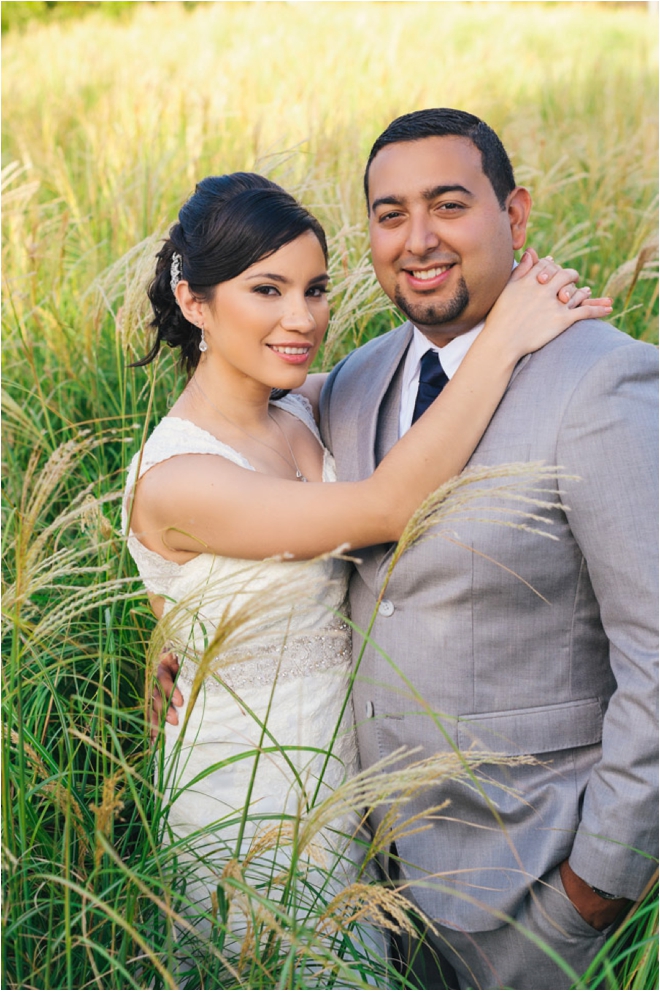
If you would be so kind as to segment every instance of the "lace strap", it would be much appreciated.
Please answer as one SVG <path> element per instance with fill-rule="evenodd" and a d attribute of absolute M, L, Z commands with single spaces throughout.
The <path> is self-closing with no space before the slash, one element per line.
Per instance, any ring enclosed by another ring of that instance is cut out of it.
<path fill-rule="evenodd" d="M 272 403 L 295 416 L 303 422 L 314 435 L 320 444 L 323 445 L 318 427 L 314 418 L 313 410 L 311 404 L 307 398 L 297 393 L 290 393 L 282 398 Z"/>

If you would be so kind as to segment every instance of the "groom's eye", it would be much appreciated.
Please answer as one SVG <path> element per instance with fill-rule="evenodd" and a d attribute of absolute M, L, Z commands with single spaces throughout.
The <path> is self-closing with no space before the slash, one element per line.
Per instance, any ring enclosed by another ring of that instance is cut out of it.
<path fill-rule="evenodd" d="M 383 223 L 389 221 L 396 220 L 402 216 L 401 212 L 393 210 L 380 215 L 378 218 L 378 223 Z"/>

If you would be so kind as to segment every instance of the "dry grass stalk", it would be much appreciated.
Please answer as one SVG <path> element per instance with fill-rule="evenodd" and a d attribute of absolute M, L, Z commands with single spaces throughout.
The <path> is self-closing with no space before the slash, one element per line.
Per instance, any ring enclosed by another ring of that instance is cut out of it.
<path fill-rule="evenodd" d="M 99 841 L 101 836 L 109 837 L 111 827 L 117 813 L 123 809 L 124 805 L 122 798 L 124 786 L 118 788 L 118 784 L 123 777 L 123 769 L 120 769 L 103 781 L 102 798 L 100 806 L 90 805 L 90 809 L 95 815 L 95 827 L 97 838 L 94 856 L 94 861 L 96 868 L 100 864 L 104 851 L 104 847 Z"/>
<path fill-rule="evenodd" d="M 432 529 L 449 523 L 468 520 L 494 524 L 525 530 L 553 540 L 558 538 L 546 530 L 531 524 L 536 523 L 552 526 L 552 519 L 533 510 L 552 510 L 557 508 L 556 502 L 544 497 L 562 495 L 556 484 L 559 480 L 575 477 L 562 474 L 563 469 L 538 462 L 528 462 L 484 467 L 475 465 L 465 469 L 462 473 L 441 486 L 424 501 L 411 517 L 398 543 L 390 564 L 386 581 L 403 554 L 423 539 L 440 534 L 430 534 Z"/>
<path fill-rule="evenodd" d="M 85 828 L 83 810 L 71 791 L 64 786 L 59 780 L 49 780 L 52 775 L 33 746 L 26 740 L 19 741 L 19 734 L 13 729 L 10 734 L 11 742 L 17 747 L 21 742 L 24 755 L 43 781 L 38 793 L 43 797 L 50 799 L 61 814 L 66 817 L 70 816 L 72 824 L 79 840 L 79 865 L 82 869 L 86 856 L 89 851 L 89 843 Z"/>
<path fill-rule="evenodd" d="M 401 819 L 398 802 L 386 810 L 372 835 L 369 850 L 370 860 L 382 854 L 388 856 L 392 845 L 398 843 L 401 839 L 429 829 L 433 827 L 432 817 L 447 808 L 450 800 L 431 806 L 414 815 Z"/>
<path fill-rule="evenodd" d="M 204 602 L 200 604 L 198 591 L 174 604 L 160 622 L 151 640 L 148 661 L 155 671 L 159 652 L 166 643 L 175 643 L 178 650 L 196 661 L 194 689 L 195 697 L 205 678 L 222 675 L 223 669 L 230 665 L 253 659 L 255 646 L 267 642 L 281 648 L 285 646 L 293 612 L 299 622 L 307 610 L 318 609 L 323 600 L 324 589 L 332 584 L 332 578 L 323 587 L 316 573 L 312 584 L 307 572 L 326 559 L 348 560 L 342 547 L 333 552 L 305 562 L 297 561 L 285 586 L 269 579 L 271 560 L 260 562 L 245 561 L 245 566 L 229 576 L 210 577 L 205 593 Z M 195 655 L 184 639 L 181 631 L 187 631 L 193 621 L 201 625 L 207 612 L 214 619 L 208 623 L 209 631 L 203 653 Z M 328 611 L 328 623 L 334 615 Z M 310 597 L 310 587 L 314 588 L 314 595 Z"/>
<path fill-rule="evenodd" d="M 129 360 L 142 357 L 148 349 L 147 338 L 147 328 L 151 313 L 146 290 L 155 272 L 156 257 L 166 232 L 159 231 L 141 241 L 95 278 L 90 290 L 97 302 L 94 312 L 95 323 L 100 324 L 104 310 L 114 315 L 116 332 L 120 339 L 122 350 L 129 355 Z M 121 299 L 121 306 L 115 305 Z"/>
<path fill-rule="evenodd" d="M 38 190 L 41 184 L 39 179 L 30 179 L 10 188 L 16 181 L 32 172 L 32 165 L 28 163 L 22 164 L 18 161 L 13 161 L 3 168 L 0 174 L 0 190 L 2 198 L 2 207 L 4 216 L 15 211 L 20 214 L 25 210 L 27 204 Z"/>
<path fill-rule="evenodd" d="M 658 279 L 658 236 L 656 232 L 648 238 L 639 251 L 636 257 L 628 260 L 622 264 L 612 273 L 607 282 L 602 294 L 616 297 L 626 291 L 626 297 L 622 308 L 627 308 L 638 280 L 643 279 Z"/>
<path fill-rule="evenodd" d="M 339 932 L 349 932 L 353 925 L 368 919 L 372 924 L 391 931 L 407 933 L 413 937 L 417 932 L 410 918 L 411 902 L 396 889 L 357 881 L 346 887 L 334 897 L 320 917 L 318 927 L 319 932 L 331 934 Z M 430 928 L 435 932 L 433 926 L 429 923 Z"/>
<path fill-rule="evenodd" d="M 535 762 L 533 757 L 503 757 L 492 753 L 472 752 L 461 754 L 451 752 L 438 754 L 410 763 L 410 757 L 415 753 L 402 748 L 385 757 L 368 769 L 345 781 L 308 814 L 300 823 L 298 843 L 300 851 L 322 830 L 352 814 L 358 809 L 370 810 L 375 807 L 390 806 L 398 809 L 412 797 L 438 785 L 444 780 L 470 779 L 475 768 L 484 763 L 525 764 Z M 426 809 L 427 816 L 438 811 L 438 807 Z M 391 770 L 392 765 L 399 765 Z"/>

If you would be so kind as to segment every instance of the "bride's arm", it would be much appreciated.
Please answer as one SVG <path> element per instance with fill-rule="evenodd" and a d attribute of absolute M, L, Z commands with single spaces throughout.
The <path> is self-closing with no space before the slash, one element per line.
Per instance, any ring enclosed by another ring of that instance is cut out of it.
<path fill-rule="evenodd" d="M 302 484 L 248 471 L 213 455 L 184 455 L 159 464 L 145 474 L 136 488 L 133 528 L 151 548 L 165 554 L 211 552 L 232 557 L 258 559 L 285 553 L 307 559 L 347 543 L 353 548 L 397 540 L 414 510 L 429 493 L 462 470 L 478 443 L 502 397 L 519 357 L 538 349 L 577 320 L 607 316 L 611 308 L 598 301 L 571 309 L 556 298 L 561 286 L 575 279 L 576 273 L 561 269 L 544 285 L 537 283 L 538 264 L 525 276 L 509 283 L 492 309 L 485 326 L 457 372 L 431 407 L 391 450 L 371 477 L 358 483 Z"/>

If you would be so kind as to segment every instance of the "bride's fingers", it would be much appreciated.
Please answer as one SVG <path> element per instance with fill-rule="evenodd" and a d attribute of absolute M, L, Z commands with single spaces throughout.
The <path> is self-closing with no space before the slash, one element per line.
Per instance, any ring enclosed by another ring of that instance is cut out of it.
<path fill-rule="evenodd" d="M 560 302 L 565 304 L 570 308 L 574 308 L 575 303 L 574 302 L 575 297 L 579 294 L 583 294 L 586 290 L 578 288 L 573 281 L 560 289 L 557 295 Z"/>
<path fill-rule="evenodd" d="M 584 302 L 577 308 L 573 312 L 573 321 L 576 322 L 587 319 L 603 319 L 607 317 L 611 314 L 613 308 L 611 302 L 607 304 L 602 300 L 589 300 L 588 302 Z"/>
<path fill-rule="evenodd" d="M 520 259 L 519 263 L 512 271 L 510 278 L 510 282 L 515 282 L 522 278 L 530 272 L 534 265 L 538 264 L 538 256 L 533 249 L 526 249 Z"/>
<path fill-rule="evenodd" d="M 552 256 L 545 256 L 539 260 L 535 266 L 537 281 L 542 284 L 546 283 L 557 274 L 562 271 L 561 266 L 555 262 Z"/>
<path fill-rule="evenodd" d="M 572 287 L 564 287 L 560 292 L 558 297 L 561 303 L 565 301 L 568 308 L 573 309 L 581 305 L 584 301 L 589 299 L 591 295 L 591 289 L 588 287 L 573 287 L 572 292 L 566 292 Z"/>

